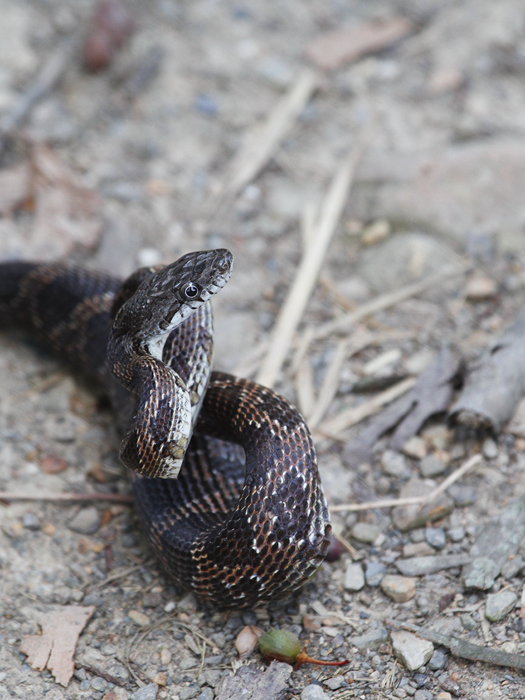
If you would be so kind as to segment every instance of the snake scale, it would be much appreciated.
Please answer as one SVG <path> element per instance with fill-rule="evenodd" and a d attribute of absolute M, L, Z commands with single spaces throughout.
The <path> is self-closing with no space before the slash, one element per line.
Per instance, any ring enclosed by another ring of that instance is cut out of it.
<path fill-rule="evenodd" d="M 135 505 L 153 549 L 176 583 L 221 608 L 244 608 L 288 594 L 303 584 L 320 566 L 329 544 L 330 518 L 319 478 L 315 452 L 309 431 L 298 411 L 279 395 L 255 383 L 211 370 L 213 327 L 209 298 L 227 282 L 232 268 L 232 254 L 222 249 L 188 254 L 164 268 L 141 268 L 123 282 L 110 276 L 57 263 L 7 262 L 0 265 L 0 327 L 16 326 L 27 331 L 104 387 L 110 396 L 123 436 L 120 457 L 131 470 Z"/>

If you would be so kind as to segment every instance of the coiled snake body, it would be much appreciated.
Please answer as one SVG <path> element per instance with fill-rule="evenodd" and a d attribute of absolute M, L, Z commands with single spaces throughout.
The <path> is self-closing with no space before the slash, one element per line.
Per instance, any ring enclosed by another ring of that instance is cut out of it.
<path fill-rule="evenodd" d="M 212 349 L 212 319 L 209 298 L 228 281 L 233 259 L 227 250 L 191 253 L 162 269 L 143 268 L 123 282 L 105 275 L 63 265 L 17 262 L 0 264 L 0 326 L 22 326 L 83 371 L 103 383 L 111 397 L 123 434 L 120 458 L 132 471 L 134 499 L 153 549 L 176 582 L 222 608 L 251 606 L 289 593 L 306 581 L 321 564 L 329 543 L 330 524 L 311 437 L 301 415 L 283 398 L 256 383 L 210 370 Z"/>

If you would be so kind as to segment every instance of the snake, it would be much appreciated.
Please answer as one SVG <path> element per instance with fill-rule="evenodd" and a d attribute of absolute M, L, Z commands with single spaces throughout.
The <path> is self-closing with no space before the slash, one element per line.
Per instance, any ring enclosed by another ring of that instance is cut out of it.
<path fill-rule="evenodd" d="M 120 459 L 129 470 L 135 507 L 150 546 L 177 587 L 193 591 L 199 599 L 223 609 L 252 607 L 289 595 L 310 579 L 323 562 L 330 542 L 330 516 L 320 479 L 313 439 L 299 411 L 287 400 L 270 389 L 249 380 L 212 370 L 213 332 L 211 297 L 222 289 L 232 273 L 233 256 L 228 250 L 218 249 L 188 253 L 169 265 L 141 268 L 125 279 L 59 262 L 8 261 L 0 264 L 0 328 L 21 328 L 101 386 L 109 395 L 121 434 Z"/>

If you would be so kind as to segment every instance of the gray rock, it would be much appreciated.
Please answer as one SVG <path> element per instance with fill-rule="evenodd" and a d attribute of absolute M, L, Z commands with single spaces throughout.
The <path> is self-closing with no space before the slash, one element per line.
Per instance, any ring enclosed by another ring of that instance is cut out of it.
<path fill-rule="evenodd" d="M 35 530 L 33 531 L 39 530 L 41 526 L 39 519 L 34 513 L 30 512 L 23 515 L 22 521 L 23 527 L 29 530 Z"/>
<path fill-rule="evenodd" d="M 156 683 L 152 683 L 143 687 L 136 691 L 131 695 L 130 700 L 156 700 L 159 687 Z"/>
<path fill-rule="evenodd" d="M 342 675 L 334 676 L 326 679 L 322 683 L 331 690 L 337 690 L 342 687 L 346 685 L 346 681 Z"/>
<path fill-rule="evenodd" d="M 244 666 L 239 669 L 235 676 L 229 675 L 224 677 L 220 685 L 217 695 L 217 700 L 231 700 L 231 698 L 241 698 L 246 697 L 252 700 L 276 700 L 288 686 L 288 681 L 292 672 L 292 668 L 289 664 L 273 661 L 263 674 L 258 670 L 250 666 Z"/>
<path fill-rule="evenodd" d="M 101 692 L 102 692 L 106 689 L 107 685 L 106 681 L 99 677 L 95 677 L 90 680 L 91 688 L 96 691 Z"/>
<path fill-rule="evenodd" d="M 447 465 L 443 461 L 436 458 L 432 455 L 428 455 L 422 459 L 420 465 L 420 471 L 423 478 L 432 478 L 443 473 L 447 469 Z"/>
<path fill-rule="evenodd" d="M 97 509 L 93 506 L 87 506 L 89 507 L 82 508 L 73 518 L 69 523 L 69 528 L 74 531 L 81 534 L 93 534 L 100 528 L 100 515 Z"/>
<path fill-rule="evenodd" d="M 495 459 L 498 455 L 498 448 L 496 442 L 492 438 L 488 438 L 484 441 L 482 449 L 484 456 L 488 459 Z"/>
<path fill-rule="evenodd" d="M 473 631 L 478 629 L 479 625 L 474 619 L 471 614 L 463 613 L 460 617 L 460 621 L 463 628 L 468 631 Z"/>
<path fill-rule="evenodd" d="M 403 603 L 414 597 L 416 590 L 416 582 L 414 578 L 389 574 L 384 577 L 381 582 L 381 590 L 396 603 Z"/>
<path fill-rule="evenodd" d="M 414 697 L 414 700 L 434 700 L 434 696 L 433 693 L 425 689 L 417 689 L 413 697 Z"/>
<path fill-rule="evenodd" d="M 197 696 L 197 700 L 213 700 L 214 696 L 214 692 L 211 688 L 207 687 Z"/>
<path fill-rule="evenodd" d="M 301 700 L 329 700 L 329 696 L 324 692 L 320 685 L 316 685 L 312 684 L 305 687 L 302 691 L 300 696 Z"/>
<path fill-rule="evenodd" d="M 443 651 L 439 650 L 435 650 L 428 664 L 430 669 L 434 671 L 441 669 L 444 667 L 447 661 L 447 655 Z"/>
<path fill-rule="evenodd" d="M 447 532 L 448 536 L 452 542 L 459 542 L 463 540 L 465 536 L 465 529 L 461 526 L 450 528 Z"/>
<path fill-rule="evenodd" d="M 376 540 L 380 533 L 380 531 L 378 527 L 369 523 L 363 522 L 356 522 L 351 530 L 351 534 L 353 538 L 360 542 L 371 544 Z"/>
<path fill-rule="evenodd" d="M 508 560 L 503 566 L 501 572 L 505 579 L 510 580 L 520 572 L 524 565 L 523 559 L 518 555 L 513 558 Z"/>
<path fill-rule="evenodd" d="M 420 576 L 437 572 L 444 569 L 453 568 L 467 564 L 471 560 L 468 555 L 458 554 L 460 555 L 443 555 L 414 557 L 407 559 L 397 559 L 395 565 L 402 574 L 406 576 Z"/>
<path fill-rule="evenodd" d="M 367 585 L 372 587 L 376 587 L 380 585 L 381 581 L 385 574 L 386 568 L 382 563 L 378 562 L 367 562 L 365 572 L 365 577 Z"/>
<path fill-rule="evenodd" d="M 392 647 L 393 652 L 396 657 L 409 670 L 414 671 L 427 663 L 431 658 L 435 649 L 431 642 L 424 640 L 409 632 L 402 630 L 396 630 L 391 633 Z"/>
<path fill-rule="evenodd" d="M 438 550 L 443 549 L 446 545 L 446 536 L 445 532 L 442 528 L 436 527 L 437 528 L 428 527 L 425 532 L 426 542 L 431 546 Z"/>
<path fill-rule="evenodd" d="M 473 487 L 456 483 L 452 485 L 447 489 L 447 493 L 453 501 L 456 506 L 463 507 L 474 504 L 476 501 L 477 496 L 475 488 Z"/>
<path fill-rule="evenodd" d="M 489 620 L 493 622 L 501 620 L 513 609 L 517 599 L 517 595 L 512 591 L 507 589 L 494 594 L 488 594 L 487 599 L 485 613 L 485 617 Z"/>
<path fill-rule="evenodd" d="M 89 593 L 84 596 L 82 601 L 84 605 L 89 606 L 93 605 L 98 606 L 103 605 L 104 601 L 102 597 L 94 593 Z"/>
<path fill-rule="evenodd" d="M 346 568 L 343 585 L 345 589 L 352 592 L 356 592 L 364 588 L 365 580 L 361 564 L 357 563 L 349 563 Z"/>
<path fill-rule="evenodd" d="M 390 476 L 399 477 L 405 476 L 408 472 L 408 466 L 405 457 L 401 454 L 392 450 L 385 450 L 382 456 L 381 461 L 383 471 Z"/>
<path fill-rule="evenodd" d="M 477 538 L 471 549 L 472 563 L 465 566 L 462 573 L 463 583 L 467 588 L 490 589 L 492 585 L 511 555 L 516 555 L 521 540 L 525 534 L 525 497 L 521 497 L 508 505 L 487 525 L 483 529 Z"/>
<path fill-rule="evenodd" d="M 364 634 L 351 637 L 348 640 L 351 644 L 360 649 L 366 649 L 373 648 L 378 646 L 388 639 L 388 631 L 383 627 L 379 621 L 372 621 L 369 630 Z"/>
<path fill-rule="evenodd" d="M 180 700 L 191 700 L 199 695 L 200 691 L 199 686 L 195 685 L 190 685 L 190 686 L 179 688 L 178 692 Z"/>

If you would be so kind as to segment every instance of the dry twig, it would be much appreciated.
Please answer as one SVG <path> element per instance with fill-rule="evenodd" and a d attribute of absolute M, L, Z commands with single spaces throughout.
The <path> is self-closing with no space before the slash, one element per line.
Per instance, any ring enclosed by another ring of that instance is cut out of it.
<path fill-rule="evenodd" d="M 308 243 L 298 268 L 293 284 L 281 309 L 271 337 L 269 350 L 256 381 L 270 388 L 275 382 L 291 344 L 293 337 L 315 285 L 329 245 L 347 199 L 357 165 L 361 158 L 369 136 L 368 129 L 358 140 L 356 146 L 350 155 L 341 165 L 334 177 L 321 207 L 314 240 Z"/>
<path fill-rule="evenodd" d="M 369 400 L 355 407 L 343 411 L 333 418 L 326 421 L 320 426 L 319 431 L 322 435 L 332 437 L 339 440 L 341 439 L 340 433 L 351 426 L 356 424 L 378 411 L 386 404 L 392 401 L 408 391 L 415 385 L 417 379 L 413 377 L 409 377 L 373 397 Z"/>
<path fill-rule="evenodd" d="M 231 174 L 224 189 L 226 194 L 233 197 L 245 187 L 263 168 L 282 140 L 288 132 L 310 98 L 318 83 L 318 78 L 315 72 L 308 69 L 303 71 L 291 89 L 275 107 L 269 115 L 263 127 L 248 137 L 247 141 L 234 160 L 231 166 Z"/>
<path fill-rule="evenodd" d="M 16 492 L 0 491 L 0 501 L 8 502 L 15 501 L 39 501 L 62 502 L 102 501 L 128 504 L 132 504 L 133 500 L 132 496 L 120 494 L 94 493 L 82 494 L 78 493 L 30 493 Z"/>

